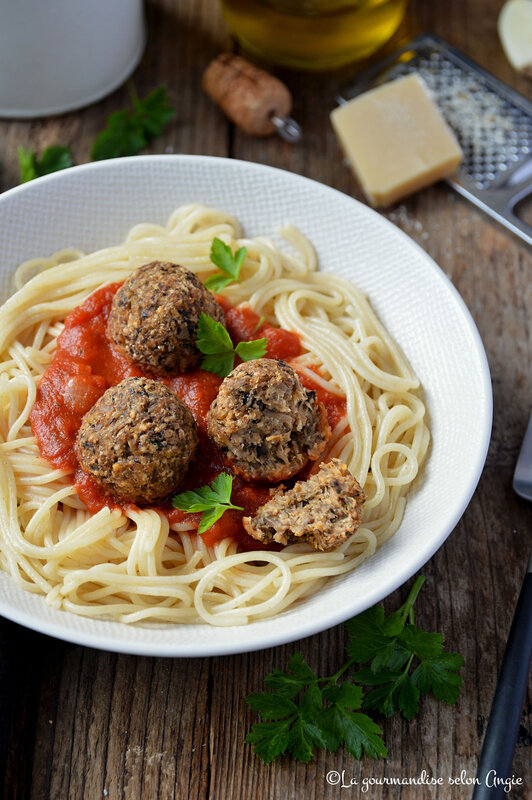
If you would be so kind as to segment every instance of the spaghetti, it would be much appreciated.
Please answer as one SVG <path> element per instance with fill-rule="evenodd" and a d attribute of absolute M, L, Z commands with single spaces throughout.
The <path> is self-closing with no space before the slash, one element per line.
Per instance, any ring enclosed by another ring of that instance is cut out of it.
<path fill-rule="evenodd" d="M 399 348 L 376 317 L 364 295 L 346 280 L 319 272 L 312 244 L 291 225 L 281 231 L 292 250 L 282 251 L 266 238 L 243 238 L 238 221 L 221 211 L 196 204 L 177 208 L 166 226 L 144 224 L 134 227 L 123 244 L 87 255 L 70 250 L 22 264 L 15 277 L 18 290 L 0 311 L 0 566 L 25 590 L 43 594 L 51 606 L 85 616 L 110 618 L 127 623 L 155 622 L 178 623 L 203 622 L 216 625 L 239 625 L 277 614 L 322 588 L 328 579 L 354 569 L 395 533 L 403 516 L 406 495 L 426 454 L 429 438 L 418 381 Z M 346 463 L 366 492 L 363 523 L 349 540 L 332 552 L 321 553 L 300 542 L 278 551 L 242 552 L 237 541 L 229 537 L 208 546 L 189 521 L 169 522 L 167 516 L 154 508 L 103 508 L 91 515 L 75 489 L 72 470 L 54 468 L 42 458 L 29 421 L 41 377 L 51 362 L 66 315 L 104 284 L 123 281 L 136 267 L 153 260 L 172 261 L 193 270 L 203 281 L 214 271 L 208 255 L 215 236 L 234 248 L 246 246 L 247 254 L 238 283 L 227 286 L 223 293 L 234 307 L 245 302 L 268 323 L 298 333 L 303 352 L 289 361 L 303 381 L 338 398 L 346 412 L 338 415 L 325 458 L 337 457 Z"/>

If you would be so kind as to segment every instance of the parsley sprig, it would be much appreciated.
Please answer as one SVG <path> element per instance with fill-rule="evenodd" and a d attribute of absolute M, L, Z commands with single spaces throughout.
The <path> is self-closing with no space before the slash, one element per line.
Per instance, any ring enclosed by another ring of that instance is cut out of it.
<path fill-rule="evenodd" d="M 175 116 L 175 109 L 170 105 L 168 96 L 164 87 L 158 87 L 142 100 L 133 92 L 131 98 L 133 110 L 121 110 L 113 113 L 107 118 L 106 127 L 97 137 L 92 146 L 90 154 L 93 160 L 135 155 L 155 137 L 162 133 L 164 125 Z M 18 156 L 22 183 L 47 174 L 73 166 L 72 156 L 68 147 L 60 145 L 54 145 L 45 149 L 40 158 L 30 148 L 18 147 Z"/>
<path fill-rule="evenodd" d="M 347 681 L 338 682 L 345 669 L 340 670 L 330 678 L 320 679 L 304 660 L 302 654 L 298 652 L 289 659 L 288 672 L 275 670 L 265 678 L 265 685 L 271 692 L 255 693 L 247 696 L 247 702 L 266 722 L 255 723 L 245 741 L 254 744 L 254 753 L 268 764 L 287 750 L 298 760 L 308 763 L 312 758 L 315 746 L 333 751 L 342 745 L 357 758 L 361 758 L 363 752 L 374 758 L 387 757 L 387 751 L 381 737 L 382 731 L 368 715 L 358 712 L 362 705 L 363 697 L 362 688 Z M 299 696 L 298 702 L 293 701 Z"/>
<path fill-rule="evenodd" d="M 99 160 L 118 157 L 135 155 L 142 149 L 154 138 L 162 133 L 165 123 L 175 116 L 175 109 L 170 105 L 165 87 L 158 87 L 143 100 L 133 93 L 131 99 L 134 111 L 122 110 L 113 113 L 108 117 L 106 127 L 97 137 L 92 147 L 90 155 L 93 160 Z"/>
<path fill-rule="evenodd" d="M 199 319 L 198 324 L 196 345 L 204 357 L 201 362 L 200 367 L 221 377 L 226 377 L 233 369 L 236 354 L 244 361 L 255 360 L 265 355 L 267 348 L 267 339 L 263 338 L 246 342 L 239 342 L 235 348 L 226 328 L 219 322 L 202 312 Z"/>
<path fill-rule="evenodd" d="M 73 162 L 71 154 L 67 147 L 59 145 L 53 145 L 46 148 L 38 159 L 33 150 L 18 146 L 18 156 L 20 169 L 21 181 L 23 183 L 34 179 L 72 166 Z"/>
<path fill-rule="evenodd" d="M 203 512 L 198 529 L 198 533 L 202 534 L 214 524 L 228 509 L 243 510 L 243 508 L 232 503 L 231 498 L 233 479 L 231 475 L 222 472 L 208 485 L 192 490 L 186 491 L 174 497 L 172 501 L 173 506 L 183 511 L 190 513 Z"/>
<path fill-rule="evenodd" d="M 205 286 L 210 290 L 215 293 L 219 292 L 228 285 L 239 280 L 240 269 L 247 254 L 245 246 L 240 248 L 233 254 L 231 248 L 218 238 L 215 238 L 211 244 L 210 259 L 224 274 L 216 274 L 209 277 L 205 282 Z"/>
<path fill-rule="evenodd" d="M 400 609 L 386 616 L 382 605 L 374 606 L 344 624 L 351 639 L 346 648 L 348 659 L 332 677 L 319 678 L 305 661 L 301 653 L 296 653 L 289 661 L 287 672 L 275 670 L 265 677 L 265 687 L 271 691 L 248 695 L 247 702 L 265 721 L 254 724 L 245 741 L 253 744 L 255 754 L 268 764 L 287 751 L 296 759 L 308 763 L 317 747 L 333 751 L 343 746 L 358 759 L 364 753 L 373 758 L 385 758 L 387 753 L 379 726 L 360 709 L 382 712 L 387 717 L 399 712 L 409 720 L 418 712 L 420 696 L 431 693 L 439 700 L 449 704 L 456 704 L 462 682 L 458 672 L 464 662 L 462 656 L 443 650 L 443 635 L 424 631 L 413 624 L 413 605 L 425 579 L 420 575 L 414 583 L 406 601 Z M 361 665 L 349 680 L 339 680 L 353 665 Z M 367 686 L 377 687 L 366 693 Z"/>

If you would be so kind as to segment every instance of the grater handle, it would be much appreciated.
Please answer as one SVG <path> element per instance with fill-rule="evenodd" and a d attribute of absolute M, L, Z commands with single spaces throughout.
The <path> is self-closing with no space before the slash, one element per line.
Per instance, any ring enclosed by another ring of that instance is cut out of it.
<path fill-rule="evenodd" d="M 512 224 L 516 229 L 515 234 L 532 246 L 532 226 L 518 216 L 515 212 L 516 206 L 523 200 L 532 195 L 532 178 L 521 183 L 511 187 L 511 191 L 508 198 L 507 209 L 508 216 Z"/>
<path fill-rule="evenodd" d="M 532 247 L 532 226 L 531 226 L 511 212 L 509 215 L 510 219 L 510 225 L 507 226 L 514 234 L 527 244 Z"/>
<path fill-rule="evenodd" d="M 485 191 L 480 196 L 472 193 L 467 185 L 462 184 L 461 179 L 449 179 L 449 182 L 458 193 L 465 197 L 484 212 L 526 244 L 532 248 L 532 226 L 516 215 L 515 208 L 518 203 L 527 197 L 532 195 L 532 178 L 512 186 L 507 186 Z"/>

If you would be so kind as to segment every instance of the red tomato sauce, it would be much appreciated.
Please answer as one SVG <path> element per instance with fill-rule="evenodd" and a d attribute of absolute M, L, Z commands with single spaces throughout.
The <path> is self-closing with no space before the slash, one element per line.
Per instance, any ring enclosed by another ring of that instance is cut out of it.
<path fill-rule="evenodd" d="M 129 377 L 140 376 L 155 377 L 163 381 L 191 410 L 198 426 L 199 447 L 180 492 L 210 483 L 222 471 L 231 472 L 207 434 L 207 412 L 219 389 L 222 378 L 200 369 L 167 378 L 151 375 L 132 362 L 113 345 L 105 333 L 114 295 L 121 284 L 114 283 L 97 290 L 65 318 L 65 326 L 57 341 L 57 350 L 38 387 L 37 398 L 30 416 L 31 425 L 42 455 L 56 468 L 74 469 L 74 483 L 80 497 L 92 514 L 105 506 L 112 508 L 133 505 L 111 495 L 81 469 L 75 451 L 75 440 L 83 416 L 108 388 Z M 270 497 L 269 486 L 247 483 L 237 476 L 233 483 L 232 503 L 243 507 L 243 511 L 229 510 L 202 536 L 208 546 L 228 536 L 235 538 L 242 548 L 250 550 L 279 549 L 279 545 L 266 546 L 247 535 L 242 525 L 242 516 L 252 516 Z M 233 308 L 224 297 L 217 296 L 225 312 L 227 328 L 234 343 L 264 337 L 268 340 L 267 357 L 288 360 L 302 353 L 298 334 L 270 326 L 249 308 Z M 341 410 L 338 399 L 306 378 L 301 380 L 307 388 L 314 389 L 326 408 L 332 428 Z M 198 526 L 201 514 L 188 514 L 168 505 L 159 506 L 172 524 L 186 520 Z"/>
<path fill-rule="evenodd" d="M 315 391 L 318 400 L 322 402 L 326 410 L 328 420 L 331 430 L 347 415 L 347 406 L 346 399 L 329 392 L 316 382 L 315 382 L 307 375 L 298 372 L 298 376 L 301 383 L 305 388 Z"/>
<path fill-rule="evenodd" d="M 300 355 L 302 351 L 300 338 L 296 333 L 279 328 L 275 328 L 264 321 L 249 307 L 230 307 L 224 297 L 223 305 L 226 317 L 226 327 L 234 343 L 261 338 L 267 338 L 267 350 L 265 356 L 267 358 L 288 360 Z"/>

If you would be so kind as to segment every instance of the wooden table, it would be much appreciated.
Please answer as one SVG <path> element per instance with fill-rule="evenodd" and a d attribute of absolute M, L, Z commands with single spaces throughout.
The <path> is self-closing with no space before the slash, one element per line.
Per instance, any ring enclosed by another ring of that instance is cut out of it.
<path fill-rule="evenodd" d="M 230 657 L 179 660 L 130 657 L 73 646 L 8 624 L 3 650 L 11 656 L 4 677 L 14 688 L 5 783 L 2 797 L 8 800 L 119 800 L 158 800 L 194 798 L 307 800 L 338 797 L 409 798 L 468 798 L 472 790 L 465 784 L 433 790 L 406 786 L 361 791 L 363 778 L 416 778 L 423 769 L 436 777 L 473 779 L 497 675 L 528 555 L 532 509 L 511 492 L 512 472 L 532 405 L 532 253 L 442 184 L 400 203 L 385 214 L 435 259 L 460 292 L 473 315 L 486 348 L 493 378 L 494 425 L 487 463 L 475 495 L 455 531 L 422 571 L 429 578 L 416 607 L 418 624 L 444 633 L 447 646 L 465 656 L 462 697 L 455 708 L 426 700 L 418 717 L 410 723 L 394 718 L 382 722 L 390 756 L 386 762 L 358 761 L 345 752 L 321 753 L 306 767 L 287 758 L 265 767 L 243 742 L 255 716 L 245 704 L 245 694 L 263 689 L 263 678 L 274 666 L 283 670 L 290 655 L 299 648 L 316 670 L 329 675 L 340 665 L 345 641 L 343 626 L 286 646 Z M 146 152 L 177 152 L 226 156 L 269 164 L 314 178 L 360 199 L 360 190 L 345 167 L 328 119 L 336 88 L 354 68 L 325 75 L 281 73 L 295 95 L 294 115 L 305 129 L 304 141 L 294 147 L 275 137 L 263 141 L 250 138 L 231 127 L 201 90 L 201 73 L 210 59 L 231 44 L 215 0 L 152 0 L 147 7 L 149 42 L 133 80 L 140 97 L 164 82 L 179 115 Z M 503 0 L 412 1 L 408 15 L 395 41 L 426 29 L 439 34 L 515 88 L 532 98 L 532 81 L 517 77 L 506 61 L 497 37 L 496 19 Z M 88 160 L 90 144 L 110 113 L 128 105 L 126 86 L 99 103 L 75 113 L 37 121 L 1 121 L 0 190 L 18 184 L 17 145 L 41 150 L 49 144 L 69 144 L 77 164 Z M 529 693 L 512 770 L 527 786 L 512 792 L 513 798 L 529 798 L 532 785 L 530 746 L 532 741 Z M 355 777 L 360 785 L 345 789 L 327 783 L 330 770 L 345 771 L 345 782 Z M 397 607 L 407 594 L 407 585 L 386 600 L 388 610 Z"/>

